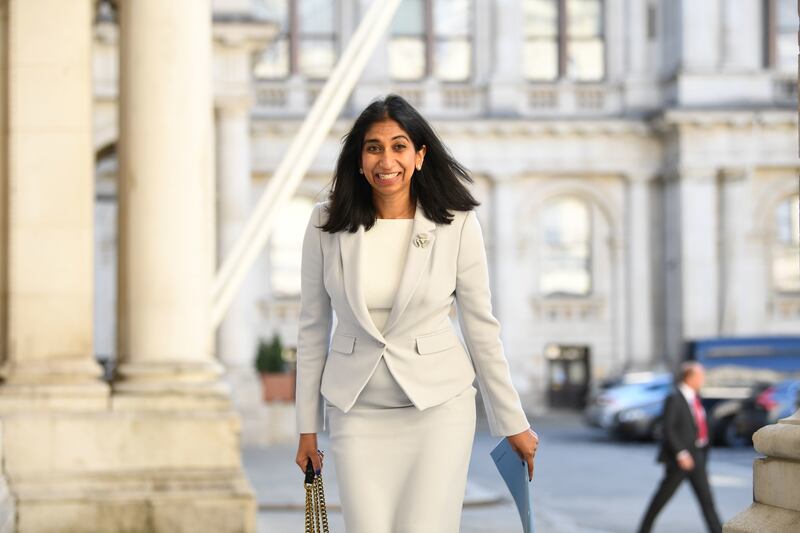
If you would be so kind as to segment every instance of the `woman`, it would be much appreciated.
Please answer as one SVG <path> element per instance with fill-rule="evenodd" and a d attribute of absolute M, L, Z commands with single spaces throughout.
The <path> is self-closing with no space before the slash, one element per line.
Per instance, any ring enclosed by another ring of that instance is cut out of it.
<path fill-rule="evenodd" d="M 538 436 L 531 430 L 511 381 L 499 334 L 501 328 L 492 314 L 485 252 L 480 228 L 473 209 L 478 203 L 463 184 L 472 181 L 463 167 L 453 159 L 427 122 L 402 97 L 391 95 L 370 105 L 363 111 L 344 140 L 328 201 L 315 206 L 305 233 L 301 273 L 301 308 L 298 339 L 296 400 L 299 443 L 296 462 L 303 472 L 309 459 L 320 473 L 324 457 L 317 447 L 317 432 L 324 429 L 323 404 L 327 408 L 330 436 L 347 533 L 457 533 L 475 429 L 475 388 L 472 384 L 477 375 L 493 436 L 504 436 L 527 463 L 531 480 Z M 454 300 L 467 350 L 459 339 L 448 316 Z M 336 312 L 337 324 L 331 338 L 332 310 Z"/>

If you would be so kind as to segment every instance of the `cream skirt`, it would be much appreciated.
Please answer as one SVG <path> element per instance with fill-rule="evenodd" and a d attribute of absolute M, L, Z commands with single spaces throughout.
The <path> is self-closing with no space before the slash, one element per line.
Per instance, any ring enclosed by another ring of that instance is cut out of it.
<path fill-rule="evenodd" d="M 328 403 L 330 442 L 336 469 L 341 505 L 347 533 L 458 533 L 476 421 L 475 386 L 470 387 L 445 403 L 421 411 L 412 405 L 401 407 L 379 407 L 359 400 L 347 414 Z"/>

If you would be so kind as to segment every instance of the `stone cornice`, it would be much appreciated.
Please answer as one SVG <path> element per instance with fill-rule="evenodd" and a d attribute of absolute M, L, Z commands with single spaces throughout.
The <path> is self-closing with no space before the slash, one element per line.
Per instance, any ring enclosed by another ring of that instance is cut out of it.
<path fill-rule="evenodd" d="M 489 136 L 504 137 L 511 137 L 537 135 L 558 136 L 606 136 L 647 135 L 653 132 L 647 122 L 626 120 L 516 120 L 476 119 L 474 120 L 431 120 L 432 125 L 439 134 L 449 135 L 483 137 Z M 301 121 L 297 119 L 279 119 L 267 117 L 259 117 L 257 110 L 254 119 L 254 132 L 287 135 L 295 133 L 299 128 Z M 352 120 L 339 120 L 334 124 L 330 135 L 337 136 L 344 135 L 349 130 Z"/>
<path fill-rule="evenodd" d="M 775 109 L 755 110 L 695 110 L 675 109 L 666 111 L 653 121 L 654 127 L 660 131 L 668 131 L 676 127 L 710 128 L 714 127 L 739 128 L 748 128 L 754 126 L 782 126 L 794 128 L 799 124 L 796 110 L 779 110 Z"/>

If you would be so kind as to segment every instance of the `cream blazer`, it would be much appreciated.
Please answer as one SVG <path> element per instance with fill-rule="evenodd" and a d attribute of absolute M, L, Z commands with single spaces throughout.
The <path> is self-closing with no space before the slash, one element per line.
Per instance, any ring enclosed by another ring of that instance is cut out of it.
<path fill-rule="evenodd" d="M 345 412 L 351 409 L 382 356 L 401 387 L 416 407 L 421 410 L 443 403 L 469 387 L 477 376 L 492 435 L 507 436 L 521 432 L 530 427 L 511 379 L 500 336 L 500 325 L 492 313 L 486 255 L 481 230 L 474 211 L 452 213 L 456 217 L 449 225 L 437 224 L 425 217 L 421 206 L 417 205 L 406 262 L 392 307 L 382 333 L 372 322 L 361 287 L 359 270 L 364 230 L 363 225 L 354 233 L 343 231 L 331 234 L 318 229 L 326 219 L 327 201 L 314 206 L 303 240 L 301 275 L 301 304 L 297 349 L 296 420 L 298 433 L 313 433 L 325 430 L 324 399 Z M 455 300 L 465 348 L 448 315 Z M 331 337 L 334 311 L 336 316 L 336 327 Z"/>

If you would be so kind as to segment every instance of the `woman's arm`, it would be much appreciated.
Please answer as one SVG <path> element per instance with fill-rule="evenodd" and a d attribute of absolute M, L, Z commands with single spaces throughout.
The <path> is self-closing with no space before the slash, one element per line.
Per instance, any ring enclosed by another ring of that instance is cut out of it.
<path fill-rule="evenodd" d="M 332 322 L 331 302 L 323 282 L 323 258 L 320 227 L 322 203 L 314 207 L 306 229 L 302 249 L 301 278 L 301 303 L 297 347 L 296 406 L 297 433 L 315 433 L 323 430 L 323 401 L 320 391 L 321 378 L 329 345 Z"/>
<path fill-rule="evenodd" d="M 470 211 L 465 218 L 462 230 L 457 262 L 456 297 L 459 321 L 469 353 L 476 371 L 478 382 L 486 409 L 492 435 L 497 436 L 517 435 L 530 427 L 517 393 L 512 384 L 508 364 L 500 337 L 500 324 L 492 313 L 487 262 L 481 229 L 474 211 Z"/>

